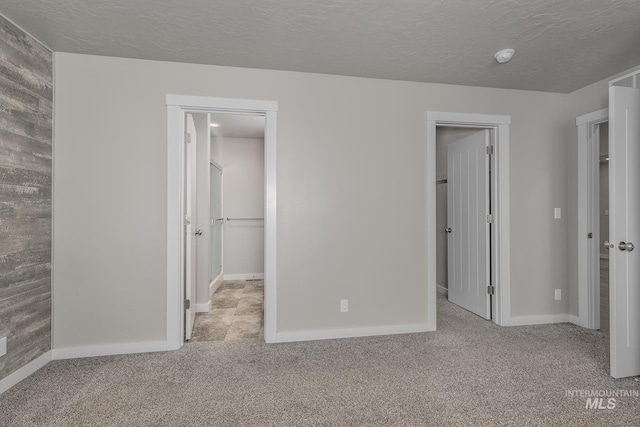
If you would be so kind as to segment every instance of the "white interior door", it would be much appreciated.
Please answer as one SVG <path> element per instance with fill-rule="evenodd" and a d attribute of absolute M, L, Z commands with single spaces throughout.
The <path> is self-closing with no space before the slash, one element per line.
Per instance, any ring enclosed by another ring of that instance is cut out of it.
<path fill-rule="evenodd" d="M 609 207 L 610 219 L 610 349 L 611 375 L 617 378 L 640 375 L 640 249 L 632 247 L 640 242 L 640 161 L 640 89 L 620 87 L 610 87 L 610 116 L 609 129 L 610 133 L 609 170 L 610 203 Z"/>
<path fill-rule="evenodd" d="M 195 126 L 193 118 L 191 114 L 187 114 L 186 119 L 185 168 L 185 252 L 185 285 L 184 289 L 185 299 L 185 339 L 189 340 L 191 337 L 196 310 L 190 306 L 195 303 L 196 283 L 196 240 L 194 237 L 194 227 L 196 223 L 196 213 L 197 209 L 196 202 L 196 144 L 197 138 Z"/>
<path fill-rule="evenodd" d="M 490 131 L 485 130 L 451 143 L 447 145 L 447 219 L 449 236 L 448 241 L 448 298 L 452 302 L 486 319 L 490 319 L 490 298 L 487 292 L 490 279 L 489 257 L 490 231 L 487 216 L 490 212 L 489 197 L 489 156 L 486 148 L 490 143 Z"/>

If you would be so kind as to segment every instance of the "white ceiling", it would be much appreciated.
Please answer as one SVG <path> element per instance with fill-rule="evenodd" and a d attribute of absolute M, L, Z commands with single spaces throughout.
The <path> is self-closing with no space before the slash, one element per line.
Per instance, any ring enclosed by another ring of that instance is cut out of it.
<path fill-rule="evenodd" d="M 265 120 L 264 116 L 229 114 L 221 113 L 223 114 L 211 114 L 211 121 L 220 125 L 220 127 L 211 128 L 212 135 L 216 137 L 239 138 L 264 139 Z"/>
<path fill-rule="evenodd" d="M 322 73 L 416 81 L 561 92 L 566 93 L 640 64 L 640 0 L 271 0 L 2 0 L 0 11 L 57 51 L 183 62 Z M 517 53 L 511 63 L 500 66 L 492 59 L 496 50 L 514 47 Z"/>

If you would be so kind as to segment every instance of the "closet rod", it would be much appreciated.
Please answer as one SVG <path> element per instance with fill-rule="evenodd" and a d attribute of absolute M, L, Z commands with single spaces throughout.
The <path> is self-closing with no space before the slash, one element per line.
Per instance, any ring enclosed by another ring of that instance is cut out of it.
<path fill-rule="evenodd" d="M 264 220 L 264 218 L 230 218 L 228 217 L 227 216 L 226 221 L 243 220 Z"/>

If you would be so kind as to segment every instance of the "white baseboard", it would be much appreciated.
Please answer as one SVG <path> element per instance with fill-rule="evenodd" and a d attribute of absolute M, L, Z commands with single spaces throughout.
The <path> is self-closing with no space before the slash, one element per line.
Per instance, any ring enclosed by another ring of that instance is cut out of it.
<path fill-rule="evenodd" d="M 435 285 L 437 286 L 436 288 L 437 292 L 446 296 L 448 295 L 448 288 L 446 288 L 440 285 Z"/>
<path fill-rule="evenodd" d="M 216 277 L 216 278 L 212 280 L 209 284 L 209 299 L 213 295 L 223 281 L 224 280 L 224 276 L 222 270 Z"/>
<path fill-rule="evenodd" d="M 554 315 L 541 315 L 519 316 L 512 316 L 507 322 L 503 322 L 503 326 L 515 326 L 538 325 L 542 324 L 565 323 L 571 323 L 578 324 L 578 320 L 577 316 L 566 314 L 558 314 Z"/>
<path fill-rule="evenodd" d="M 0 394 L 1 394 L 28 377 L 49 363 L 52 359 L 52 351 L 48 351 L 40 356 L 6 377 L 0 380 Z"/>
<path fill-rule="evenodd" d="M 162 341 L 158 342 L 148 342 L 86 346 L 53 349 L 45 353 L 0 381 L 0 395 L 35 372 L 43 367 L 52 360 L 57 360 L 77 358 L 105 356 L 113 355 L 154 352 L 176 350 L 175 346 L 171 346 L 168 341 Z"/>
<path fill-rule="evenodd" d="M 203 304 L 196 304 L 195 307 L 196 313 L 204 313 L 209 311 L 210 307 L 211 301 L 208 302 Z"/>
<path fill-rule="evenodd" d="M 569 315 L 566 315 L 567 322 L 573 323 L 574 324 L 578 326 L 583 326 L 578 316 L 567 314 Z"/>
<path fill-rule="evenodd" d="M 160 341 L 156 342 L 142 342 L 118 344 L 113 344 L 60 348 L 52 349 L 52 360 L 80 358 L 127 354 L 168 351 L 178 349 L 170 345 L 168 341 Z"/>
<path fill-rule="evenodd" d="M 224 276 L 224 280 L 253 280 L 264 279 L 264 273 L 247 273 L 245 274 L 225 274 Z"/>
<path fill-rule="evenodd" d="M 354 328 L 323 330 L 299 331 L 291 332 L 280 332 L 276 333 L 276 338 L 275 342 L 290 342 L 345 338 L 364 337 L 369 336 L 388 335 L 426 332 L 434 330 L 426 323 L 419 323 L 417 324 L 412 324 L 385 326 Z"/>

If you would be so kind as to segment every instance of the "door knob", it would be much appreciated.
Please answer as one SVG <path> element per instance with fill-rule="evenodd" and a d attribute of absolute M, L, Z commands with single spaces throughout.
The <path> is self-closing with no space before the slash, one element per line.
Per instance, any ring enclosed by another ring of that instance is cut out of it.
<path fill-rule="evenodd" d="M 202 235 L 202 230 L 198 229 L 194 234 L 200 236 Z"/>
<path fill-rule="evenodd" d="M 447 227 L 446 229 L 445 227 L 445 232 L 448 233 L 452 233 L 452 229 L 451 227 Z"/>
<path fill-rule="evenodd" d="M 609 241 L 605 241 L 604 243 L 604 247 L 607 249 L 610 249 L 614 247 L 614 244 L 610 243 Z"/>
<path fill-rule="evenodd" d="M 618 248 L 622 251 L 626 251 L 630 252 L 634 250 L 635 246 L 630 242 L 627 243 L 623 241 L 622 241 L 618 244 Z"/>

